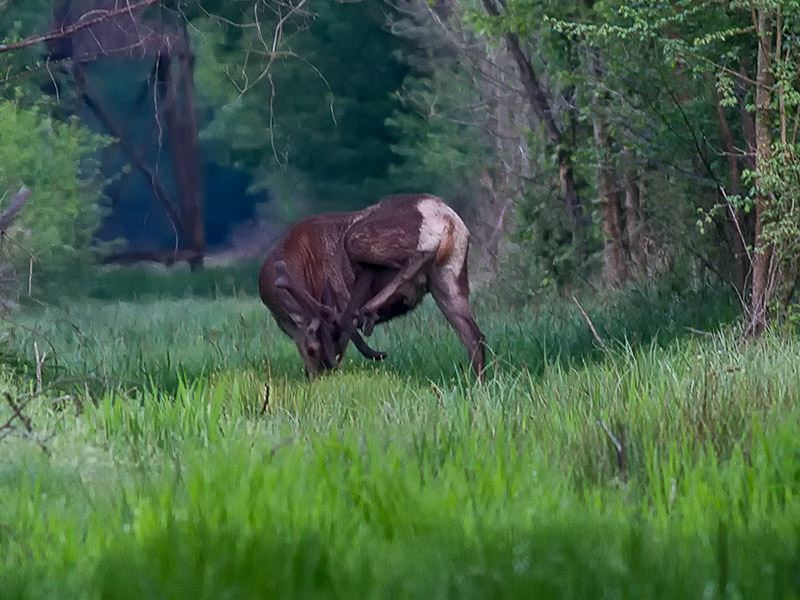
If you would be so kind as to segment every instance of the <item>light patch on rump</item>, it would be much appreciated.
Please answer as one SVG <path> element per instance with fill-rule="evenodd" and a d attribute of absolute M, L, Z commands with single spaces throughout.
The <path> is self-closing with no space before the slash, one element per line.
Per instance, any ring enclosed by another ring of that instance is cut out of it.
<path fill-rule="evenodd" d="M 436 253 L 435 264 L 440 267 L 448 279 L 454 282 L 466 258 L 469 236 L 468 229 L 454 210 L 435 197 L 426 197 L 417 202 L 417 209 L 422 216 L 422 221 L 419 231 L 419 239 L 417 249 L 421 252 Z"/>
<path fill-rule="evenodd" d="M 454 234 L 455 225 L 452 221 L 448 219 L 437 253 L 434 263 L 437 266 L 442 266 L 450 259 L 455 248 L 456 242 Z"/>

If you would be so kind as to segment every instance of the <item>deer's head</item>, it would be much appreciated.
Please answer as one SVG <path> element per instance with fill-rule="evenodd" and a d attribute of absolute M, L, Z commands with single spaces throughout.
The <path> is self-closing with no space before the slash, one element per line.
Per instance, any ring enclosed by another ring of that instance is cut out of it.
<path fill-rule="evenodd" d="M 329 282 L 325 281 L 320 299 L 316 299 L 303 287 L 295 284 L 288 272 L 285 262 L 279 260 L 275 265 L 276 280 L 275 285 L 286 293 L 284 301 L 291 317 L 297 326 L 298 333 L 294 338 L 305 365 L 307 376 L 314 377 L 325 371 L 337 368 L 343 359 L 348 343 L 352 340 L 362 354 L 374 360 L 381 360 L 386 357 L 384 353 L 375 351 L 368 346 L 354 326 L 352 309 L 348 308 L 341 312 L 337 308 L 336 296 Z"/>

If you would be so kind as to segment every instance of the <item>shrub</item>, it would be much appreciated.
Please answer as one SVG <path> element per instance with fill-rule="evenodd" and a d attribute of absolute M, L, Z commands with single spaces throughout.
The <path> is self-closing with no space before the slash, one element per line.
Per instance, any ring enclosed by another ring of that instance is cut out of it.
<path fill-rule="evenodd" d="M 24 269 L 26 285 L 29 265 L 32 259 L 37 271 L 63 270 L 87 261 L 96 250 L 91 244 L 104 214 L 103 182 L 94 154 L 104 143 L 104 139 L 92 133 L 74 119 L 64 122 L 51 118 L 38 109 L 22 108 L 11 103 L 0 104 L 0 210 L 4 209 L 23 184 L 34 192 L 17 218 L 4 234 L 0 251 L 0 271 L 6 284 L 19 280 L 14 274 Z M 7 297 L 9 290 L 7 286 L 3 295 Z"/>

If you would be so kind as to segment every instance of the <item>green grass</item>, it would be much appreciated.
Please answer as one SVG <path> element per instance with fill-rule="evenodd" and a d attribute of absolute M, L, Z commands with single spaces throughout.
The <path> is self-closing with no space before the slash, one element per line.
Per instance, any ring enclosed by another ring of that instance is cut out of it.
<path fill-rule="evenodd" d="M 187 265 L 179 264 L 168 267 L 160 265 L 125 266 L 111 265 L 100 268 L 88 268 L 82 272 L 54 273 L 41 280 L 36 279 L 34 288 L 36 297 L 49 303 L 87 298 L 106 301 L 122 300 L 127 301 L 172 298 L 198 298 L 215 299 L 220 297 L 237 296 L 257 297 L 257 278 L 261 265 L 261 261 L 247 261 L 227 266 L 210 265 L 193 274 Z"/>
<path fill-rule="evenodd" d="M 513 312 L 477 301 L 478 318 L 492 345 L 494 363 L 486 387 L 473 387 L 463 368 L 463 351 L 432 305 L 375 331 L 371 344 L 390 353 L 386 363 L 373 366 L 351 352 L 341 371 L 308 384 L 296 352 L 255 299 L 242 294 L 182 295 L 175 286 L 170 294 L 131 301 L 68 300 L 28 311 L 5 323 L 7 351 L 21 359 L 0 378 L 0 389 L 27 404 L 36 440 L 17 435 L 0 440 L 0 598 L 20 598 L 799 598 L 800 590 L 800 340 L 775 336 L 743 346 L 729 328 L 709 335 L 691 335 L 685 327 L 710 330 L 732 317 L 731 301 L 708 290 L 682 294 L 629 295 L 610 305 L 583 304 L 611 352 L 600 350 L 574 304 Z M 44 394 L 34 395 L 32 343 L 48 353 L 43 374 Z M 0 425 L 11 415 L 0 397 Z"/>

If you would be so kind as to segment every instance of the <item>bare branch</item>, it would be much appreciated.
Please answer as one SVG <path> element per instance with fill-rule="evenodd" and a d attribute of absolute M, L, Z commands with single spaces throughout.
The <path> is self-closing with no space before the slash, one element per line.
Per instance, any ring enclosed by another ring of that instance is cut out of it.
<path fill-rule="evenodd" d="M 246 62 L 242 68 L 243 76 L 245 79 L 245 84 L 241 87 L 237 86 L 241 95 L 243 94 L 264 79 L 271 73 L 275 60 L 282 56 L 295 56 L 290 52 L 282 52 L 278 50 L 283 37 L 285 24 L 295 15 L 304 13 L 303 8 L 308 0 L 299 0 L 297 4 L 287 3 L 288 11 L 284 14 L 282 10 L 278 9 L 277 13 L 279 18 L 274 30 L 271 41 L 265 39 L 260 23 L 258 13 L 258 2 L 254 6 L 254 24 L 257 34 L 259 40 L 266 52 L 268 59 L 266 66 L 262 69 L 260 74 L 251 82 L 248 81 L 249 78 L 246 73 Z"/>
<path fill-rule="evenodd" d="M 181 223 L 180 217 L 170 198 L 169 194 L 162 184 L 158 174 L 128 142 L 122 131 L 116 126 L 113 120 L 100 103 L 84 90 L 83 97 L 87 105 L 107 128 L 120 146 L 130 158 L 134 165 L 149 179 L 155 195 L 164 208 L 167 215 L 174 228 L 176 223 Z"/>
<path fill-rule="evenodd" d="M 135 4 L 129 4 L 121 8 L 112 10 L 95 10 L 90 12 L 99 15 L 82 22 L 77 22 L 71 25 L 41 35 L 33 36 L 12 44 L 4 45 L 0 45 L 0 53 L 18 50 L 70 36 L 78 31 L 113 19 L 122 15 L 130 15 L 147 7 L 161 2 L 161 0 L 142 0 Z"/>
<path fill-rule="evenodd" d="M 581 314 L 588 325 L 595 339 L 598 343 L 604 352 L 610 352 L 600 336 L 591 320 L 577 299 L 572 295 L 572 299 L 577 306 Z"/>
<path fill-rule="evenodd" d="M 34 344 L 34 348 L 36 365 L 36 381 L 37 379 L 36 393 L 37 395 L 41 393 L 43 382 L 42 368 L 47 356 L 46 352 L 40 355 L 38 344 L 35 340 Z"/>
<path fill-rule="evenodd" d="M 0 425 L 0 440 L 14 434 L 24 438 L 33 440 L 49 457 L 50 453 L 44 441 L 38 438 L 34 432 L 33 426 L 30 417 L 24 412 L 30 400 L 24 401 L 15 399 L 5 391 L 3 395 L 12 413 L 10 418 L 4 423 Z"/>

